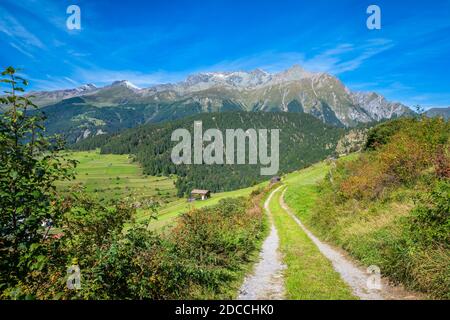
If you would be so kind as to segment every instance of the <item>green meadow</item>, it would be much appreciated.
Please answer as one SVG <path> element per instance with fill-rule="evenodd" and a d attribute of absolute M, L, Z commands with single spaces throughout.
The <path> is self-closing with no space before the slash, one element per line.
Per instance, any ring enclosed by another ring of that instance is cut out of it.
<path fill-rule="evenodd" d="M 70 152 L 66 156 L 79 162 L 75 170 L 77 178 L 73 181 L 66 181 L 59 184 L 62 188 L 67 188 L 81 183 L 85 188 L 87 192 L 102 199 L 119 199 L 129 197 L 134 197 L 137 201 L 151 198 L 164 203 L 172 202 L 176 199 L 176 190 L 174 184 L 175 178 L 148 176 L 143 175 L 141 167 L 127 155 L 123 155 L 101 154 L 97 151 L 84 151 L 80 152 Z"/>
<path fill-rule="evenodd" d="M 167 177 L 147 176 L 143 175 L 141 167 L 128 155 L 102 154 L 98 151 L 91 151 L 69 152 L 67 157 L 78 161 L 76 172 L 76 180 L 59 183 L 60 187 L 67 188 L 81 183 L 87 192 L 101 199 L 118 199 L 132 197 L 138 201 L 142 199 L 153 199 L 159 203 L 157 220 L 149 221 L 149 229 L 160 229 L 165 226 L 170 226 L 179 215 L 192 209 L 215 205 L 222 199 L 249 195 L 253 190 L 266 186 L 266 181 L 255 186 L 232 191 L 212 194 L 211 198 L 204 201 L 188 202 L 186 198 L 177 198 L 174 184 L 176 177 Z M 150 214 L 147 210 L 137 209 L 136 222 L 148 221 Z"/>
<path fill-rule="evenodd" d="M 230 198 L 234 198 L 244 196 L 248 196 L 254 190 L 262 187 L 267 186 L 268 182 L 264 182 L 255 186 L 226 192 L 212 194 L 211 198 L 203 201 L 198 200 L 193 202 L 189 202 L 184 198 L 179 198 L 179 199 L 166 204 L 160 207 L 158 211 L 158 219 L 151 222 L 148 229 L 159 229 L 163 227 L 172 225 L 175 221 L 175 218 L 181 214 L 189 211 L 193 209 L 199 209 L 208 206 L 216 205 L 221 199 Z M 138 212 L 137 221 L 145 221 L 149 218 L 148 212 L 142 210 Z"/>
<path fill-rule="evenodd" d="M 149 210 L 137 209 L 136 222 L 149 222 L 149 229 L 156 230 L 173 224 L 176 217 L 187 211 L 217 204 L 221 199 L 244 196 L 248 196 L 255 189 L 267 186 L 267 181 L 251 187 L 231 191 L 212 194 L 211 198 L 203 201 L 188 202 L 186 198 L 177 198 L 174 183 L 177 177 L 147 176 L 142 173 L 142 168 L 128 155 L 102 154 L 97 151 L 91 151 L 69 152 L 68 157 L 78 161 L 76 172 L 76 179 L 72 181 L 61 182 L 60 187 L 67 188 L 81 183 L 87 192 L 101 199 L 119 199 L 131 197 L 137 201 L 145 199 L 153 199 L 159 203 L 157 220 L 149 220 L 150 214 Z M 296 188 L 307 189 L 314 188 L 315 183 L 325 176 L 328 165 L 322 162 L 305 169 L 288 174 L 283 177 L 283 182 L 289 186 Z M 314 191 L 307 199 L 314 202 Z M 297 205 L 306 204 L 303 196 L 302 201 L 296 202 Z"/>

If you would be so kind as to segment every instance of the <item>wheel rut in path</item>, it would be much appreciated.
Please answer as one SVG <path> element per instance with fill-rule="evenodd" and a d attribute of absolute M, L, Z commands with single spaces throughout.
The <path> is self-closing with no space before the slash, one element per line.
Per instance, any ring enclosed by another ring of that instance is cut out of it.
<path fill-rule="evenodd" d="M 351 260 L 342 250 L 336 249 L 329 245 L 321 241 L 310 232 L 287 205 L 284 200 L 284 197 L 287 187 L 283 192 L 280 198 L 280 205 L 292 218 L 314 243 L 325 257 L 330 260 L 335 270 L 340 274 L 342 279 L 352 288 L 354 295 L 364 300 L 401 300 L 420 299 L 420 295 L 406 290 L 401 286 L 393 286 L 385 279 L 381 279 L 381 290 L 369 289 L 367 285 L 369 274 L 365 272 L 354 263 Z"/>

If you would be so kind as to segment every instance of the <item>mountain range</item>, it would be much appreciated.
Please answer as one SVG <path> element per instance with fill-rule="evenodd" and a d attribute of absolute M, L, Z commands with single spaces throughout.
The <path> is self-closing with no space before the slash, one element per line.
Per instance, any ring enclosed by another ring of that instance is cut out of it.
<path fill-rule="evenodd" d="M 312 115 L 325 123 L 341 127 L 352 127 L 362 123 L 368 123 L 413 114 L 409 108 L 400 103 L 387 101 L 384 97 L 374 92 L 352 92 L 337 78 L 328 74 L 308 72 L 298 65 L 278 73 L 269 73 L 259 69 L 253 71 L 217 72 L 208 72 L 195 74 L 180 82 L 152 86 L 148 88 L 140 88 L 126 80 L 116 81 L 109 85 L 103 87 L 87 84 L 77 88 L 65 90 L 32 92 L 35 102 L 48 117 L 47 128 L 50 133 L 63 133 L 70 142 L 78 141 L 89 136 L 112 132 L 142 124 L 173 120 L 198 113 L 232 111 L 253 111 L 306 113 Z"/>
<path fill-rule="evenodd" d="M 425 114 L 430 117 L 433 117 L 440 116 L 447 120 L 450 119 L 450 107 L 446 107 L 448 108 L 432 108 L 426 111 Z"/>

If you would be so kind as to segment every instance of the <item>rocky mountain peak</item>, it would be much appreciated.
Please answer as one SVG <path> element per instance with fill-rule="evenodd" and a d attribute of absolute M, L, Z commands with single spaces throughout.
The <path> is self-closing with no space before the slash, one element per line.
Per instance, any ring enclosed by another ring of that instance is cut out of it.
<path fill-rule="evenodd" d="M 85 84 L 74 89 L 79 92 L 84 92 L 91 91 L 97 89 L 97 88 L 94 84 L 91 83 Z"/>
<path fill-rule="evenodd" d="M 183 88 L 193 91 L 204 90 L 216 86 L 224 86 L 233 87 L 239 89 L 244 89 L 254 87 L 266 83 L 271 79 L 271 75 L 268 73 L 259 69 L 257 69 L 250 72 L 245 71 L 225 72 L 214 72 L 200 73 L 189 76 L 183 83 Z"/>
<path fill-rule="evenodd" d="M 115 81 L 109 86 L 112 87 L 124 87 L 135 90 L 140 90 L 140 88 L 129 81 L 127 80 L 117 80 L 119 81 Z"/>
<path fill-rule="evenodd" d="M 300 65 L 296 64 L 291 67 L 279 73 L 275 74 L 276 81 L 277 80 L 282 82 L 287 81 L 294 81 L 312 77 L 314 74 L 303 69 Z"/>
<path fill-rule="evenodd" d="M 258 68 L 250 72 L 253 75 L 257 76 L 261 76 L 270 75 L 267 72 L 261 69 Z"/>
<path fill-rule="evenodd" d="M 373 92 L 351 92 L 351 98 L 354 104 L 359 106 L 374 120 L 378 121 L 384 119 L 388 119 L 412 113 L 410 109 L 400 103 L 396 102 L 389 102 L 382 96 L 377 93 Z"/>
<path fill-rule="evenodd" d="M 153 119 L 164 119 L 173 117 L 172 113 L 177 114 L 179 110 L 189 110 L 189 112 L 206 112 L 226 110 L 302 112 L 308 113 L 330 124 L 346 126 L 354 126 L 358 124 L 392 118 L 413 113 L 410 109 L 399 103 L 387 101 L 383 96 L 373 92 L 368 93 L 351 91 L 337 78 L 326 73 L 315 73 L 307 71 L 299 65 L 294 65 L 288 69 L 275 74 L 266 72 L 260 69 L 249 71 L 204 72 L 191 75 L 185 80 L 177 83 L 153 86 L 143 90 L 126 80 L 115 81 L 111 85 L 101 88 L 97 88 L 91 83 L 69 91 L 40 92 L 38 105 L 45 106 L 71 97 L 82 96 L 86 104 L 97 106 L 111 106 L 120 107 L 132 103 L 138 105 L 153 106 L 156 113 L 146 117 Z M 114 90 L 114 88 L 126 88 L 129 90 Z M 170 105 L 170 108 L 160 108 L 166 105 Z"/>

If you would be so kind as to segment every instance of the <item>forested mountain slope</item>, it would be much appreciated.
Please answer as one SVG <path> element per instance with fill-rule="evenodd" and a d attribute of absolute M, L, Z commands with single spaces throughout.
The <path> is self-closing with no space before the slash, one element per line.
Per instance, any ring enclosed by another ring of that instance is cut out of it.
<path fill-rule="evenodd" d="M 187 193 L 194 188 L 202 188 L 211 190 L 215 192 L 231 190 L 251 185 L 269 178 L 260 174 L 261 165 L 250 165 L 247 158 L 246 164 L 200 165 L 175 165 L 171 159 L 171 150 L 178 142 L 171 142 L 171 133 L 178 128 L 186 128 L 193 134 L 194 121 L 202 121 L 204 131 L 210 128 L 218 128 L 225 135 L 225 129 L 240 129 L 246 130 L 250 128 L 259 129 L 280 129 L 279 156 L 279 174 L 302 168 L 321 160 L 333 154 L 339 139 L 346 133 L 345 129 L 327 125 L 310 115 L 301 113 L 241 112 L 225 112 L 222 113 L 201 114 L 174 121 L 140 126 L 114 135 L 102 135 L 87 139 L 76 144 L 72 147 L 81 151 L 100 147 L 102 153 L 134 154 L 137 161 L 141 163 L 144 169 L 144 173 L 151 175 L 167 175 L 174 174 L 178 175 L 177 187 L 180 195 Z M 269 147 L 271 142 L 270 133 L 268 137 Z"/>

